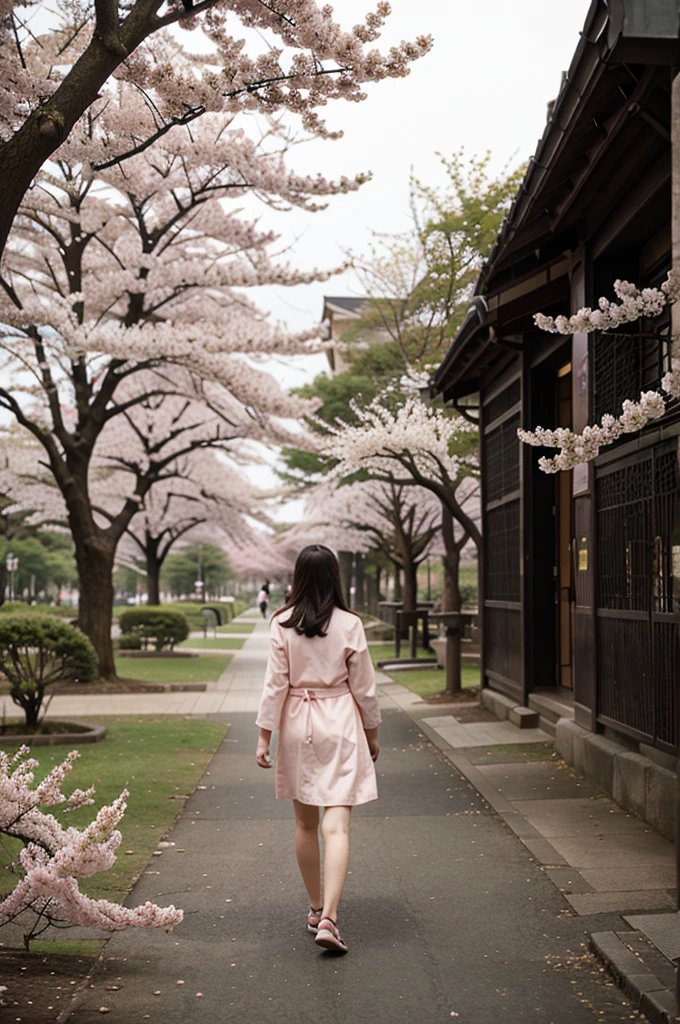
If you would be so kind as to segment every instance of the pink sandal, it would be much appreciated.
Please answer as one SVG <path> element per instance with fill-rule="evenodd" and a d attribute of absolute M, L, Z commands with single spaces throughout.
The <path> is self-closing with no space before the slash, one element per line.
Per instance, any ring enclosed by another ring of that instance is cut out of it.
<path fill-rule="evenodd" d="M 323 907 L 316 909 L 310 906 L 309 912 L 307 916 L 307 930 L 312 933 L 317 934 L 323 908 Z"/>
<path fill-rule="evenodd" d="M 319 921 L 318 930 L 315 941 L 318 945 L 326 949 L 333 950 L 338 952 L 347 953 L 348 949 L 347 945 L 340 935 L 336 923 L 329 918 L 323 918 Z"/>

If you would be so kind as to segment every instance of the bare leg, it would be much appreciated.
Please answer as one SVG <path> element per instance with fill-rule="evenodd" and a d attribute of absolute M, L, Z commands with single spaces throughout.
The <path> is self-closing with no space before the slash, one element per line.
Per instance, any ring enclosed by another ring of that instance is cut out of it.
<path fill-rule="evenodd" d="M 323 917 L 329 917 L 332 921 L 337 921 L 338 906 L 346 878 L 349 856 L 349 829 L 351 806 L 332 806 L 325 809 L 322 822 L 322 831 L 325 849 L 324 858 L 324 898 Z"/>
<path fill-rule="evenodd" d="M 321 881 L 320 854 L 318 833 L 319 817 L 319 809 L 315 806 L 303 804 L 293 799 L 296 818 L 296 828 L 295 839 L 297 859 L 300 871 L 310 902 L 310 906 L 316 909 L 320 908 L 323 902 L 321 895 Z"/>

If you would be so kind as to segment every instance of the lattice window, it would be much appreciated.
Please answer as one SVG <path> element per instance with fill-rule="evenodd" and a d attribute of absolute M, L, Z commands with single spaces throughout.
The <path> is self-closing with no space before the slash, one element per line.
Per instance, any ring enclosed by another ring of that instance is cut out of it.
<path fill-rule="evenodd" d="M 487 502 L 492 502 L 518 490 L 520 485 L 520 455 L 517 431 L 520 424 L 519 412 L 484 436 L 485 477 L 485 496 Z"/>
<path fill-rule="evenodd" d="M 604 608 L 648 611 L 651 597 L 652 545 L 651 524 L 653 493 L 652 460 L 648 459 L 604 476 L 597 483 L 598 535 L 598 606 Z"/>
<path fill-rule="evenodd" d="M 661 380 L 670 368 L 670 314 L 667 308 L 662 317 L 651 320 L 642 320 L 622 328 L 623 335 L 594 334 L 592 348 L 594 417 L 598 422 L 605 413 L 619 415 L 624 399 L 638 399 L 642 390 L 659 390 Z"/>
<path fill-rule="evenodd" d="M 487 424 L 492 423 L 520 401 L 520 382 L 518 378 L 485 406 L 484 417 Z"/>
<path fill-rule="evenodd" d="M 520 508 L 519 499 L 489 510 L 486 514 L 486 589 L 485 598 L 489 600 L 513 602 L 520 602 Z"/>
<path fill-rule="evenodd" d="M 677 681 L 680 677 L 680 653 L 678 641 L 680 615 L 678 531 L 680 527 L 680 481 L 677 442 L 671 442 L 597 479 L 596 485 L 598 596 L 597 645 L 598 685 L 598 713 L 641 734 L 664 747 L 672 748 L 676 742 Z"/>
<path fill-rule="evenodd" d="M 655 518 L 653 562 L 653 589 L 654 611 L 662 613 L 680 613 L 680 565 L 678 561 L 680 554 L 680 537 L 676 536 L 680 528 L 680 484 L 677 453 L 671 451 L 659 456 L 656 461 L 655 484 Z"/>

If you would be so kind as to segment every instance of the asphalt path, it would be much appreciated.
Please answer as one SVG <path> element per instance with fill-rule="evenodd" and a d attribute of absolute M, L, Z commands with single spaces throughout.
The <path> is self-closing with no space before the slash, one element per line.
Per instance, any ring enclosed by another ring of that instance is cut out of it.
<path fill-rule="evenodd" d="M 91 1024 L 103 1009 L 110 1024 L 126 1024 L 146 1020 L 167 1024 L 207 1024 L 236 1021 L 246 1024 L 397 1024 L 401 1022 L 479 1024 L 586 1024 L 641 1020 L 587 951 L 584 919 L 573 916 L 566 902 L 523 845 L 402 711 L 385 710 L 379 766 L 379 800 L 353 811 L 350 868 L 339 921 L 351 951 L 344 957 L 320 951 L 306 929 L 306 897 L 295 865 L 292 805 L 274 799 L 273 774 L 256 767 L 254 713 L 230 714 L 231 729 L 170 837 L 177 844 L 153 859 L 128 901 L 135 904 L 147 899 L 183 906 L 185 921 L 171 936 L 141 930 L 118 933 L 110 939 L 91 985 L 70 1019 L 75 1024 Z"/>

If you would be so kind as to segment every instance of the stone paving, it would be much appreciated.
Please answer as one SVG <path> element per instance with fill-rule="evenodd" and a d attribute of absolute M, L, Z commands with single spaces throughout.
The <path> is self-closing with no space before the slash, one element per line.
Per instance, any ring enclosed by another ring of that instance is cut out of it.
<path fill-rule="evenodd" d="M 112 1024 L 149 1020 L 164 1024 L 212 1024 L 229 1020 L 258 1024 L 345 1024 L 370 1020 L 374 1024 L 434 1024 L 458 1018 L 462 1024 L 595 1024 L 641 1019 L 587 951 L 587 921 L 576 916 L 532 853 L 444 755 L 435 750 L 413 717 L 419 713 L 411 694 L 380 676 L 384 714 L 378 770 L 380 799 L 353 811 L 351 863 L 340 916 L 351 950 L 344 960 L 319 951 L 305 928 L 306 902 L 294 859 L 292 810 L 288 801 L 275 801 L 272 775 L 254 765 L 255 707 L 261 689 L 267 645 L 266 627 L 259 625 L 210 695 L 231 710 L 214 714 L 230 723 L 229 731 L 169 838 L 175 845 L 158 852 L 128 899 L 134 904 L 147 899 L 183 906 L 186 919 L 171 937 L 137 930 L 113 934 L 69 1024 L 90 1024 L 104 1013 Z M 619 915 L 602 915 L 606 928 L 620 922 Z"/>

